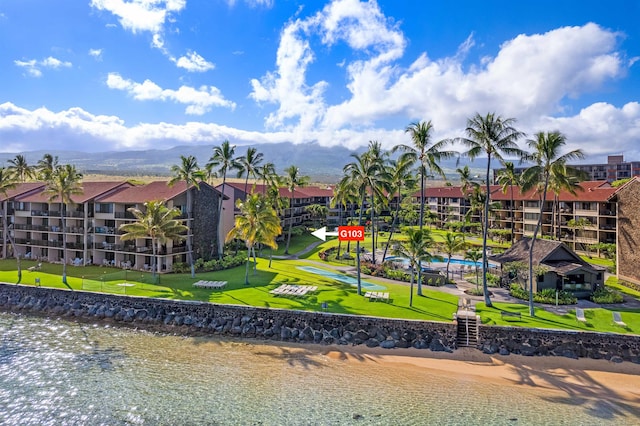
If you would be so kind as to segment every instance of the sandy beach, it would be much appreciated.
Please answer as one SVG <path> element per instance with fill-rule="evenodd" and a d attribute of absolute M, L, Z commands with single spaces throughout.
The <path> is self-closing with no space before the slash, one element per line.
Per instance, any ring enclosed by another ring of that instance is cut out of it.
<path fill-rule="evenodd" d="M 353 347 L 346 348 L 337 346 L 327 347 L 320 346 L 317 349 L 330 358 L 343 360 L 347 362 L 368 362 L 388 365 L 393 368 L 426 369 L 449 376 L 458 376 L 462 379 L 472 379 L 499 384 L 530 387 L 551 392 L 560 392 L 572 397 L 578 395 L 585 398 L 598 399 L 628 404 L 640 411 L 640 365 L 627 362 L 615 363 L 606 360 L 574 359 L 559 357 L 527 357 L 519 355 L 487 355 L 478 350 L 470 348 L 461 348 L 452 353 L 407 349 L 388 350 L 379 348 Z"/>

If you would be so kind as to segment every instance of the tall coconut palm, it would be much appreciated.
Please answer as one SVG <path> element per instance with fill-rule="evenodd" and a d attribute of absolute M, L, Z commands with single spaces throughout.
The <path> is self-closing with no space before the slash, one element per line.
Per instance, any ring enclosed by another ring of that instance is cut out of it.
<path fill-rule="evenodd" d="M 19 182 L 25 182 L 34 176 L 34 171 L 33 167 L 29 165 L 25 156 L 18 154 L 14 159 L 7 160 L 9 164 L 8 171 L 14 175 L 15 179 Z"/>
<path fill-rule="evenodd" d="M 240 210 L 241 214 L 235 217 L 235 225 L 226 236 L 226 241 L 230 241 L 235 238 L 244 240 L 247 248 L 247 261 L 245 271 L 245 285 L 249 285 L 249 265 L 251 258 L 251 252 L 256 244 L 264 244 L 274 249 L 277 248 L 276 237 L 281 234 L 282 230 L 279 217 L 267 199 L 260 194 L 251 194 L 245 201 L 237 200 L 237 206 Z"/>
<path fill-rule="evenodd" d="M 444 149 L 450 142 L 446 140 L 432 143 L 431 139 L 433 130 L 433 125 L 431 121 L 412 122 L 404 131 L 410 135 L 412 143 L 411 145 L 401 144 L 394 147 L 393 152 L 400 151 L 411 161 L 415 164 L 417 163 L 420 177 L 420 214 L 419 225 L 421 229 L 424 224 L 424 210 L 425 200 L 424 196 L 425 182 L 427 177 L 433 174 L 437 174 L 446 180 L 446 176 L 444 171 L 440 165 L 440 161 L 456 157 L 458 153 L 454 151 L 448 151 Z"/>
<path fill-rule="evenodd" d="M 17 183 L 13 174 L 9 172 L 6 168 L 0 166 L 0 195 L 2 195 L 4 199 L 2 202 L 2 218 L 3 240 L 3 257 L 7 257 L 7 238 L 12 247 L 13 253 L 16 258 L 17 263 L 18 277 L 17 283 L 21 283 L 21 266 L 20 257 L 17 251 L 13 237 L 9 231 L 8 220 L 8 215 L 7 211 L 8 207 L 8 191 L 16 187 Z"/>
<path fill-rule="evenodd" d="M 505 119 L 489 112 L 485 117 L 477 114 L 472 118 L 467 120 L 467 126 L 465 130 L 466 136 L 455 140 L 468 148 L 464 154 L 472 160 L 482 155 L 487 155 L 487 164 L 485 180 L 485 212 L 489 211 L 490 199 L 490 182 L 491 160 L 495 159 L 503 163 L 503 155 L 516 156 L 521 159 L 524 153 L 515 142 L 524 135 L 514 127 L 516 119 L 510 118 Z M 489 214 L 485 213 L 484 217 L 483 234 L 483 289 L 486 306 L 492 306 L 487 287 L 487 236 L 489 227 L 488 220 Z"/>
<path fill-rule="evenodd" d="M 241 167 L 238 172 L 238 178 L 245 176 L 245 185 L 244 187 L 245 197 L 248 193 L 248 181 L 250 177 L 254 178 L 254 179 L 258 177 L 258 169 L 263 160 L 263 153 L 258 153 L 257 149 L 253 147 L 249 147 L 246 152 L 245 156 L 237 158 L 239 163 L 240 163 Z"/>
<path fill-rule="evenodd" d="M 570 161 L 584 158 L 583 150 L 577 149 L 561 155 L 560 151 L 566 143 L 566 137 L 558 131 L 552 132 L 538 132 L 533 139 L 526 140 L 531 152 L 525 159 L 534 163 L 532 167 L 526 169 L 523 175 L 523 192 L 533 188 L 541 195 L 539 215 L 538 219 L 529 248 L 529 300 L 530 316 L 535 316 L 533 301 L 533 286 L 534 272 L 533 257 L 535 242 L 541 226 L 546 197 L 550 181 L 555 180 L 559 181 L 570 173 L 566 165 Z"/>
<path fill-rule="evenodd" d="M 390 188 L 388 183 L 390 179 L 387 168 L 386 169 L 388 153 L 383 151 L 380 143 L 376 141 L 370 141 L 367 150 L 365 154 L 368 158 L 369 162 L 376 167 L 377 172 L 373 175 L 369 181 L 370 201 L 370 216 L 372 244 L 372 263 L 376 263 L 377 240 L 376 235 L 376 207 L 380 206 L 382 211 L 383 206 L 386 202 L 385 194 Z"/>
<path fill-rule="evenodd" d="M 39 160 L 35 167 L 35 176 L 40 180 L 45 181 L 49 180 L 49 178 L 59 164 L 58 156 L 54 156 L 48 153 L 43 155 L 43 159 Z"/>
<path fill-rule="evenodd" d="M 277 175 L 274 163 L 270 162 L 266 162 L 260 166 L 257 170 L 257 175 L 263 182 L 263 195 L 265 195 L 270 182 L 277 178 Z"/>
<path fill-rule="evenodd" d="M 66 239 L 67 235 L 65 224 L 65 209 L 74 204 L 72 197 L 74 195 L 82 194 L 83 190 L 81 182 L 82 176 L 73 165 L 67 164 L 57 166 L 46 183 L 44 192 L 48 197 L 49 202 L 56 202 L 60 203 L 60 213 L 61 227 L 63 239 L 63 263 L 62 282 L 67 285 L 67 275 L 66 273 L 67 259 Z"/>
<path fill-rule="evenodd" d="M 193 203 L 191 190 L 192 186 L 199 190 L 199 183 L 206 179 L 206 172 L 198 167 L 198 163 L 195 157 L 191 155 L 186 157 L 181 155 L 180 157 L 181 161 L 179 165 L 175 165 L 171 166 L 172 177 L 168 182 L 168 186 L 172 186 L 179 182 L 186 182 L 186 208 L 187 220 L 189 231 L 186 239 L 188 260 L 190 265 L 191 273 L 191 277 L 195 278 L 195 266 L 193 257 L 192 242 L 192 215 Z"/>
<path fill-rule="evenodd" d="M 343 169 L 345 175 L 339 185 L 342 186 L 351 186 L 358 194 L 360 202 L 360 208 L 358 220 L 358 225 L 362 226 L 362 222 L 367 193 L 374 190 L 376 177 L 382 166 L 379 162 L 375 162 L 372 157 L 366 153 L 360 154 L 352 154 L 353 161 L 345 165 Z M 357 287 L 359 296 L 361 293 L 360 247 L 360 242 L 356 241 L 356 248 Z"/>
<path fill-rule="evenodd" d="M 152 274 L 155 283 L 157 270 L 160 269 L 156 266 L 161 264 L 157 258 L 160 252 L 161 246 L 169 241 L 178 241 L 184 239 L 185 235 L 189 230 L 187 226 L 183 224 L 181 220 L 176 218 L 181 215 L 180 209 L 174 208 L 170 209 L 161 201 L 157 200 L 144 203 L 144 210 L 133 207 L 128 209 L 136 218 L 135 222 L 127 223 L 120 226 L 119 229 L 123 234 L 119 237 L 123 241 L 147 238 L 151 238 L 152 254 Z"/>
<path fill-rule="evenodd" d="M 507 160 L 504 164 L 504 168 L 497 174 L 497 184 L 500 185 L 501 189 L 505 195 L 508 191 L 510 194 L 510 216 L 511 236 L 510 241 L 513 245 L 514 239 L 514 234 L 515 230 L 514 225 L 515 221 L 514 216 L 514 191 L 519 187 L 520 179 L 520 175 L 516 173 L 514 163 Z"/>
<path fill-rule="evenodd" d="M 441 251 L 445 254 L 447 259 L 446 270 L 446 275 L 448 281 L 449 279 L 449 269 L 452 256 L 465 249 L 466 245 L 466 242 L 463 234 L 460 234 L 451 232 L 447 232 L 444 236 L 444 240 L 441 244 Z"/>
<path fill-rule="evenodd" d="M 342 214 L 344 208 L 345 213 L 349 206 L 352 212 L 351 216 L 353 216 L 354 207 L 359 201 L 357 189 L 352 185 L 350 181 L 342 179 L 334 189 L 334 195 L 331 200 L 331 207 L 338 207 L 338 224 L 339 226 L 343 225 L 343 219 Z M 341 241 L 339 241 L 336 257 L 339 258 L 341 249 Z M 349 250 L 350 242 L 347 243 L 347 253 Z"/>
<path fill-rule="evenodd" d="M 446 180 L 446 175 L 439 163 L 444 160 L 459 156 L 457 152 L 444 149 L 451 141 L 443 140 L 435 143 L 431 141 L 433 126 L 432 121 L 427 121 L 413 122 L 406 127 L 405 132 L 411 136 L 412 145 L 402 144 L 394 147 L 393 152 L 400 151 L 415 164 L 417 163 L 420 177 L 420 201 L 419 228 L 422 229 L 424 225 L 425 195 L 425 184 L 427 177 L 435 174 L 440 176 Z M 418 295 L 422 295 L 422 282 L 421 275 L 422 271 L 420 267 L 418 270 Z"/>
<path fill-rule="evenodd" d="M 270 177 L 265 195 L 264 196 L 276 213 L 279 218 L 283 216 L 285 211 L 289 204 L 289 200 L 285 197 L 281 196 L 280 189 L 284 184 L 284 178 L 275 174 Z M 269 269 L 272 266 L 273 248 L 270 250 L 269 261 Z"/>
<path fill-rule="evenodd" d="M 295 189 L 307 186 L 309 184 L 310 178 L 305 175 L 301 175 L 299 168 L 294 165 L 290 165 L 285 171 L 284 181 L 290 193 L 290 201 L 289 205 L 290 213 L 290 220 L 288 228 L 288 235 L 284 253 L 288 255 L 290 243 L 294 212 L 294 205 L 293 201 L 294 199 Z"/>
<path fill-rule="evenodd" d="M 222 213 L 223 201 L 226 183 L 227 173 L 234 170 L 239 170 L 243 167 L 235 156 L 235 145 L 231 145 L 229 141 L 225 140 L 221 145 L 213 148 L 213 153 L 206 165 L 206 169 L 211 174 L 212 172 L 219 177 L 222 177 L 222 184 L 221 191 L 223 195 L 219 198 L 218 209 L 218 255 L 221 260 L 224 249 L 224 241 L 222 221 Z"/>
<path fill-rule="evenodd" d="M 408 259 L 411 270 L 410 291 L 410 299 L 409 306 L 412 306 L 413 296 L 414 279 L 422 261 L 427 261 L 433 257 L 429 250 L 434 242 L 428 229 L 422 229 L 408 228 L 407 233 L 408 239 L 400 242 L 393 250 L 393 254 Z"/>
<path fill-rule="evenodd" d="M 415 187 L 416 181 L 412 172 L 412 163 L 405 157 L 401 157 L 396 160 L 391 160 L 387 169 L 389 188 L 389 198 L 396 197 L 395 211 L 393 217 L 387 242 L 383 253 L 382 262 L 386 259 L 387 252 L 393 236 L 395 227 L 398 220 L 401 202 L 403 198 L 403 194 L 406 190 L 410 190 Z"/>

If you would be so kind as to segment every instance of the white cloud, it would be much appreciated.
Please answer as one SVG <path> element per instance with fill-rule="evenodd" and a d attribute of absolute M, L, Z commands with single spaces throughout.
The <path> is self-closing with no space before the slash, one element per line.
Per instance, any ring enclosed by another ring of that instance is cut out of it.
<path fill-rule="evenodd" d="M 142 32 L 160 33 L 172 13 L 180 12 L 186 5 L 186 0 L 92 0 L 90 5 L 95 8 L 102 11 L 107 11 L 118 17 L 119 22 L 124 29 L 132 31 L 133 33 Z"/>
<path fill-rule="evenodd" d="M 190 115 L 202 115 L 210 111 L 212 107 L 224 107 L 234 109 L 236 105 L 232 102 L 225 99 L 217 88 L 212 86 L 202 86 L 198 89 L 187 86 L 181 86 L 178 90 L 164 89 L 159 86 L 155 83 L 149 80 L 139 83 L 123 78 L 118 73 L 109 73 L 106 83 L 109 88 L 125 91 L 136 100 L 146 101 L 150 100 L 171 101 L 182 104 L 187 105 L 185 112 Z"/>
<path fill-rule="evenodd" d="M 101 60 L 103 51 L 102 49 L 89 49 L 88 54 L 93 57 L 97 60 Z"/>
<path fill-rule="evenodd" d="M 25 61 L 18 60 L 14 60 L 14 64 L 19 67 L 26 69 L 27 74 L 33 77 L 41 77 L 43 68 L 55 69 L 64 68 L 68 68 L 72 67 L 72 62 L 62 61 L 56 58 L 50 56 L 44 59 L 38 61 L 38 60 L 33 59 Z"/>
<path fill-rule="evenodd" d="M 203 72 L 208 71 L 215 68 L 214 64 L 205 60 L 205 59 L 194 51 L 188 53 L 187 56 L 182 56 L 176 60 L 176 65 L 181 68 L 183 68 L 190 72 Z"/>

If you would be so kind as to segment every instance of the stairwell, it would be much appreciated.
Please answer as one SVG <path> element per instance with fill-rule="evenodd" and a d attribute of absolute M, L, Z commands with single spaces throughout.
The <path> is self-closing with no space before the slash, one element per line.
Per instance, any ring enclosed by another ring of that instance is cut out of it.
<path fill-rule="evenodd" d="M 456 314 L 457 324 L 457 347 L 477 347 L 479 340 L 479 332 L 478 327 L 479 317 L 477 317 L 474 311 L 462 310 Z"/>

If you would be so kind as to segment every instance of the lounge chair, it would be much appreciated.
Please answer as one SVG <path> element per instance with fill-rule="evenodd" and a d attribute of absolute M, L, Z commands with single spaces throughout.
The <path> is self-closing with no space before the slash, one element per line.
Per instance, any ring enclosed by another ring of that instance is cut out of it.
<path fill-rule="evenodd" d="M 620 312 L 613 312 L 613 320 L 615 324 L 624 327 L 626 327 L 626 323 L 622 321 Z"/>
<path fill-rule="evenodd" d="M 576 313 L 575 311 L 576 317 L 576 318 L 578 321 L 586 323 L 587 321 L 585 317 L 584 310 L 581 308 L 576 308 Z"/>

